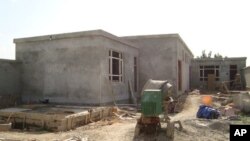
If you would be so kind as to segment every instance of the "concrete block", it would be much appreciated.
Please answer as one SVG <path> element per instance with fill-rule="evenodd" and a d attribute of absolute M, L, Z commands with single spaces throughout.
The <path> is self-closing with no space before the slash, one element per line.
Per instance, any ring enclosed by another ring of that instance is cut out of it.
<path fill-rule="evenodd" d="M 7 131 L 11 130 L 11 127 L 12 123 L 0 123 L 0 131 Z"/>

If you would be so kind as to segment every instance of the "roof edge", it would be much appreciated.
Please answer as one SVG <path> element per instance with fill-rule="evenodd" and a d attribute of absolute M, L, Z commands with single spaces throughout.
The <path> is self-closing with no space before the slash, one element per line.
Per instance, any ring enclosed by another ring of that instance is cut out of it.
<path fill-rule="evenodd" d="M 156 34 L 146 35 L 142 35 L 126 36 L 121 36 L 121 38 L 126 39 L 132 39 L 130 40 L 137 39 L 145 39 L 160 38 L 169 38 L 173 37 L 174 38 L 178 38 L 184 45 L 187 50 L 192 56 L 193 58 L 194 56 L 192 52 L 188 47 L 184 41 L 178 33 L 171 33 L 169 34 Z"/>
<path fill-rule="evenodd" d="M 247 58 L 248 57 L 228 57 L 226 58 L 193 58 L 193 61 L 203 61 L 214 60 L 218 61 L 229 60 L 245 60 L 246 62 Z"/>
<path fill-rule="evenodd" d="M 129 42 L 114 35 L 103 30 L 99 29 L 97 30 L 92 30 L 86 31 L 74 32 L 64 33 L 54 34 L 38 36 L 30 37 L 21 38 L 17 38 L 13 39 L 13 42 L 16 43 L 33 42 L 40 41 L 53 40 L 69 38 L 85 37 L 90 36 L 100 36 L 108 38 L 119 42 L 135 48 L 139 48 L 138 47 Z"/>
<path fill-rule="evenodd" d="M 22 63 L 20 61 L 9 59 L 0 58 L 0 62 L 4 62 L 13 63 Z"/>
<path fill-rule="evenodd" d="M 171 33 L 169 34 L 154 34 L 144 35 L 140 35 L 126 36 L 119 36 L 122 38 L 127 39 L 131 39 L 146 38 L 160 38 L 173 37 L 177 37 L 180 35 L 177 33 Z"/>

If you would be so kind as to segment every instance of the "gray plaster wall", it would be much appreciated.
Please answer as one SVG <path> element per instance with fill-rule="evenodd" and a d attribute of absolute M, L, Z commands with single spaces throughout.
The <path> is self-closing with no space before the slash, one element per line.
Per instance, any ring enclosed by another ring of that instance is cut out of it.
<path fill-rule="evenodd" d="M 250 67 L 246 67 L 245 69 L 244 67 L 244 74 L 246 85 L 247 88 L 250 89 Z"/>
<path fill-rule="evenodd" d="M 139 53 L 138 49 L 122 44 L 119 43 L 115 41 L 110 40 L 106 38 L 102 38 L 102 45 L 105 47 L 102 50 L 103 54 L 100 55 L 102 59 L 100 65 L 101 63 L 101 78 L 100 76 L 101 87 L 100 92 L 101 90 L 100 100 L 101 98 L 101 103 L 106 103 L 114 100 L 117 102 L 125 100 L 127 100 L 132 97 L 129 88 L 129 82 L 131 83 L 132 89 L 135 96 L 136 96 L 138 91 L 136 93 L 134 90 L 134 83 L 137 83 L 137 87 L 139 82 L 134 82 L 134 57 L 138 57 L 136 58 L 139 59 Z M 121 82 L 113 82 L 109 81 L 108 75 L 109 65 L 108 58 L 109 60 L 109 50 L 113 50 L 122 53 L 123 57 L 123 81 Z M 139 75 L 138 74 L 137 77 L 137 81 L 139 77 Z"/>
<path fill-rule="evenodd" d="M 215 82 L 218 84 L 223 81 L 229 81 L 230 79 L 230 65 L 237 65 L 237 71 L 239 74 L 244 67 L 245 69 L 246 63 L 246 58 L 242 57 L 243 58 L 232 58 L 216 59 L 210 58 L 212 59 L 193 59 L 191 64 L 191 87 L 194 88 L 206 89 L 207 87 L 207 81 L 200 81 L 200 66 L 211 65 L 218 65 L 219 67 L 219 74 L 220 80 Z"/>
<path fill-rule="evenodd" d="M 178 47 L 177 56 L 177 60 L 181 61 L 182 67 L 182 73 L 181 71 L 182 77 L 182 85 L 181 90 L 178 90 L 178 94 L 183 94 L 184 92 L 189 90 L 190 88 L 190 71 L 191 61 L 193 57 L 193 56 L 187 49 L 185 44 L 179 39 L 177 39 L 177 49 Z M 178 73 L 178 67 L 176 69 L 177 71 L 177 75 Z M 178 63 L 178 61 L 176 65 L 177 67 Z M 178 75 L 176 76 L 177 78 L 178 80 Z"/>
<path fill-rule="evenodd" d="M 139 46 L 139 58 L 140 66 L 139 70 L 140 80 L 139 79 L 140 91 L 148 79 L 163 80 L 169 80 L 173 84 L 174 88 L 174 94 L 182 94 L 185 90 L 189 90 L 189 70 L 191 59 L 193 56 L 185 44 L 179 36 L 174 34 L 173 35 L 153 35 L 153 37 L 149 36 L 145 36 L 141 37 L 140 36 L 124 37 L 126 39 Z M 182 61 L 182 89 L 180 92 L 178 89 L 178 60 Z"/>
<path fill-rule="evenodd" d="M 139 46 L 139 67 L 139 90 L 141 91 L 142 88 L 147 81 L 148 79 L 161 80 L 168 80 L 173 84 L 174 88 L 174 92 L 176 92 L 177 80 L 177 70 L 176 72 L 177 64 L 177 47 L 176 49 L 177 43 L 177 39 L 173 37 L 168 37 L 170 38 L 137 38 L 135 39 L 131 38 L 127 38 L 127 41 L 128 40 L 135 44 Z"/>
<path fill-rule="evenodd" d="M 17 104 L 20 100 L 20 92 L 21 88 L 20 83 L 20 63 L 10 60 L 6 60 L 0 59 L 0 107 L 5 106 Z"/>
<path fill-rule="evenodd" d="M 138 52 L 124 44 L 101 36 L 83 36 L 85 37 L 73 38 L 56 39 L 41 41 L 16 43 L 16 54 L 17 60 L 23 62 L 21 70 L 21 78 L 23 86 L 22 95 L 22 100 L 25 102 L 36 102 L 41 99 L 48 98 L 51 102 L 56 103 L 93 104 L 98 104 L 112 101 L 114 99 L 110 95 L 110 90 L 106 85 L 110 84 L 107 79 L 108 63 L 108 48 L 116 48 L 125 52 L 125 58 L 130 57 L 129 52 L 133 52 L 132 55 L 138 55 Z M 120 84 L 112 84 L 113 94 L 120 99 L 128 98 L 127 89 L 127 83 L 122 83 Z M 128 71 L 123 75 L 131 75 Z M 123 64 L 127 69 L 127 63 Z"/>

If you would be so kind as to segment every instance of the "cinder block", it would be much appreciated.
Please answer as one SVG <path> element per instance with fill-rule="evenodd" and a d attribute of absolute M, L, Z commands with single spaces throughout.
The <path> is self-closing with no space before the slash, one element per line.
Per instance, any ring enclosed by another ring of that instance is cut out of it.
<path fill-rule="evenodd" d="M 0 125 L 0 131 L 7 131 L 11 130 L 11 127 L 12 123 L 3 123 L 1 124 Z"/>

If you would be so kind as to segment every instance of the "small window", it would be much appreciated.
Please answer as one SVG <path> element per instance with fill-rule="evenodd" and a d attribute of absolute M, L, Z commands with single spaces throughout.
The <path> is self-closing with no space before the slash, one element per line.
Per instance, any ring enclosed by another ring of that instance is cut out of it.
<path fill-rule="evenodd" d="M 123 64 L 122 53 L 110 50 L 109 53 L 109 80 L 117 82 L 122 82 L 122 78 L 123 74 L 122 76 L 123 70 L 122 72 L 123 67 Z"/>

